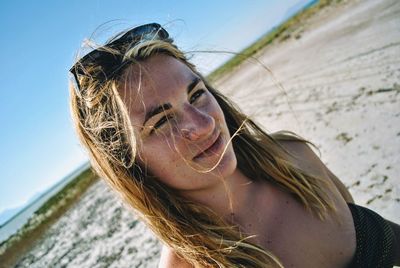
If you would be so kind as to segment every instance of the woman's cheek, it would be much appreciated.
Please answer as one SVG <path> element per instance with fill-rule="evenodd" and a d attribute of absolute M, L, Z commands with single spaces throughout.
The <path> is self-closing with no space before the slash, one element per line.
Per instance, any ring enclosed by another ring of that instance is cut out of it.
<path fill-rule="evenodd" d="M 223 111 L 222 110 L 216 101 L 213 102 L 215 102 L 214 104 L 209 106 L 208 109 L 207 113 L 211 116 L 218 122 L 222 122 L 224 119 Z"/>
<path fill-rule="evenodd" d="M 155 160 L 161 159 L 166 162 L 171 164 L 175 164 L 177 162 L 182 159 L 185 154 L 185 149 L 184 143 L 176 131 L 170 130 L 172 131 L 171 135 L 166 135 L 160 136 L 156 143 L 152 144 L 150 151 L 151 157 L 157 159 Z"/>

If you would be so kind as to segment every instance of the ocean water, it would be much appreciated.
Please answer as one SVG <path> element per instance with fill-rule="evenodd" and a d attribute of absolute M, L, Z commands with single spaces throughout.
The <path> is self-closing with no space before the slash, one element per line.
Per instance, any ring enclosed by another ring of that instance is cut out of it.
<path fill-rule="evenodd" d="M 44 203 L 61 190 L 71 181 L 89 167 L 89 163 L 85 163 L 74 171 L 68 175 L 59 182 L 53 186 L 29 204 L 18 213 L 3 224 L 0 228 L 0 243 L 8 238 L 19 230 Z"/>

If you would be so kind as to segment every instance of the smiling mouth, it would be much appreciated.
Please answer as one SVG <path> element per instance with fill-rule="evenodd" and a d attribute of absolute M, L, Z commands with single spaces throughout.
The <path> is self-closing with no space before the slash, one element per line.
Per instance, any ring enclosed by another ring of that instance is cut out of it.
<path fill-rule="evenodd" d="M 194 157 L 193 159 L 196 160 L 210 156 L 215 155 L 221 148 L 223 144 L 221 134 L 221 132 L 220 132 L 217 137 L 211 145 L 201 152 Z"/>

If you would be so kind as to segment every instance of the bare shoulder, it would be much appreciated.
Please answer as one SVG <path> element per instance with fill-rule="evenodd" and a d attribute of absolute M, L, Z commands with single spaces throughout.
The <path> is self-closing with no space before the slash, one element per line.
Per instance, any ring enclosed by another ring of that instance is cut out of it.
<path fill-rule="evenodd" d="M 346 202 L 354 203 L 353 197 L 343 183 L 337 176 L 333 174 L 306 142 L 301 141 L 289 140 L 279 141 L 283 148 L 289 152 L 293 157 L 289 160 L 294 164 L 301 169 L 313 175 L 317 176 L 321 178 L 325 178 L 331 182 L 340 193 Z"/>
<path fill-rule="evenodd" d="M 311 148 L 306 142 L 293 140 L 283 140 L 279 142 L 286 151 L 289 152 L 292 157 L 290 160 L 297 166 L 305 171 L 313 173 L 315 175 L 321 175 L 328 176 L 327 169 L 325 165 Z"/>
<path fill-rule="evenodd" d="M 158 268 L 193 268 L 193 265 L 192 265 L 177 255 L 173 250 L 168 247 L 164 245 L 162 249 L 161 256 Z"/>

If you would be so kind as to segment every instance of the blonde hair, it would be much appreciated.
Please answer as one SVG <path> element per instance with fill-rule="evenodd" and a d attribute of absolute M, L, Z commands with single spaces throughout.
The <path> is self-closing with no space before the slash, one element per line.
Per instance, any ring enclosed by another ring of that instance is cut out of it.
<path fill-rule="evenodd" d="M 73 121 L 80 140 L 89 153 L 91 163 L 96 172 L 122 197 L 126 204 L 138 211 L 140 216 L 158 237 L 172 248 L 177 254 L 196 267 L 282 267 L 280 261 L 271 253 L 254 244 L 247 242 L 237 226 L 229 225 L 208 208 L 190 201 L 177 194 L 175 190 L 168 187 L 147 173 L 135 160 L 137 142 L 127 111 L 117 91 L 118 85 L 122 76 L 116 76 L 104 82 L 97 81 L 90 73 L 96 71 L 97 66 L 93 66 L 85 70 L 86 75 L 79 76 L 80 91 L 78 92 L 70 85 L 70 104 Z M 295 135 L 282 133 L 271 136 L 266 133 L 254 122 L 241 112 L 230 100 L 215 89 L 197 72 L 194 65 L 189 63 L 184 53 L 171 42 L 159 40 L 144 41 L 125 52 L 109 50 L 113 53 L 118 53 L 131 64 L 135 64 L 159 53 L 165 54 L 180 60 L 201 77 L 211 93 L 216 99 L 223 111 L 231 135 L 236 134 L 232 141 L 238 162 L 238 168 L 251 180 L 266 180 L 291 193 L 311 212 L 323 219 L 329 210 L 334 210 L 333 202 L 318 179 L 293 166 L 288 160 L 287 153 L 279 144 L 279 140 L 285 139 L 305 141 Z"/>

